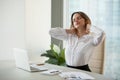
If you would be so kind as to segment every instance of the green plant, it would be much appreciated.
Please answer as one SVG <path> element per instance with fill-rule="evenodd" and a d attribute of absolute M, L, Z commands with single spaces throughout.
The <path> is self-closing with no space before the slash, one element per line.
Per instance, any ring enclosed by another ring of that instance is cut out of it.
<path fill-rule="evenodd" d="M 61 49 L 57 46 L 53 44 L 50 45 L 50 50 L 46 50 L 46 52 L 42 54 L 41 55 L 41 56 L 45 56 L 49 58 L 46 62 L 51 64 L 60 65 L 64 66 L 65 64 L 65 59 L 64 52 L 65 54 L 65 49 Z"/>

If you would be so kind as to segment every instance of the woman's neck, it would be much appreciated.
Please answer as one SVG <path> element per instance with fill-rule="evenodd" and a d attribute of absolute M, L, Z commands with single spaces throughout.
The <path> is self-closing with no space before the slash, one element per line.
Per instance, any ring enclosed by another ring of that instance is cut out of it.
<path fill-rule="evenodd" d="M 81 27 L 82 28 L 77 29 L 77 36 L 80 37 L 86 34 L 86 32 L 85 28 Z"/>

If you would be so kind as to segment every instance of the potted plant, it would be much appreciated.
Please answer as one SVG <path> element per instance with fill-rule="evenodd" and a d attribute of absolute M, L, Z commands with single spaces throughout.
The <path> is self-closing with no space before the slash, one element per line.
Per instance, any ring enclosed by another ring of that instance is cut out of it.
<path fill-rule="evenodd" d="M 65 49 L 60 49 L 57 45 L 53 44 L 52 45 L 51 43 L 50 48 L 49 50 L 46 50 L 46 52 L 42 54 L 41 55 L 41 56 L 45 56 L 49 58 L 46 62 L 52 64 L 65 66 L 65 57 L 64 52 L 65 54 Z"/>

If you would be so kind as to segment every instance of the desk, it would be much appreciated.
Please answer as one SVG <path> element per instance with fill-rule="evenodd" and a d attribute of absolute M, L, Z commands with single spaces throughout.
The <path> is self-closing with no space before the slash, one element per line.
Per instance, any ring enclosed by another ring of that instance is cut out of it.
<path fill-rule="evenodd" d="M 64 79 L 57 75 L 49 76 L 51 75 L 44 75 L 40 73 L 42 72 L 31 72 L 25 71 L 21 69 L 16 68 L 15 63 L 14 61 L 0 61 L 0 80 L 64 80 Z M 77 71 L 84 72 L 94 77 L 95 79 L 93 80 L 111 80 L 102 75 L 95 73 L 84 71 L 70 68 L 61 66 L 53 65 L 49 64 L 45 64 L 45 66 L 49 69 L 59 69 L 65 71 L 65 72 L 70 71 Z"/>

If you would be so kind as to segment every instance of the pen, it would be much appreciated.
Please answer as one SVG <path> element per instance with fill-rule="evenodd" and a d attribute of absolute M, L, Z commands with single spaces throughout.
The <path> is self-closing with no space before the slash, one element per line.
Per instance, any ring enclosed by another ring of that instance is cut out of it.
<path fill-rule="evenodd" d="M 49 73 L 55 73 L 60 71 L 53 71 Z"/>
<path fill-rule="evenodd" d="M 65 80 L 83 80 L 79 77 L 66 77 Z"/>

